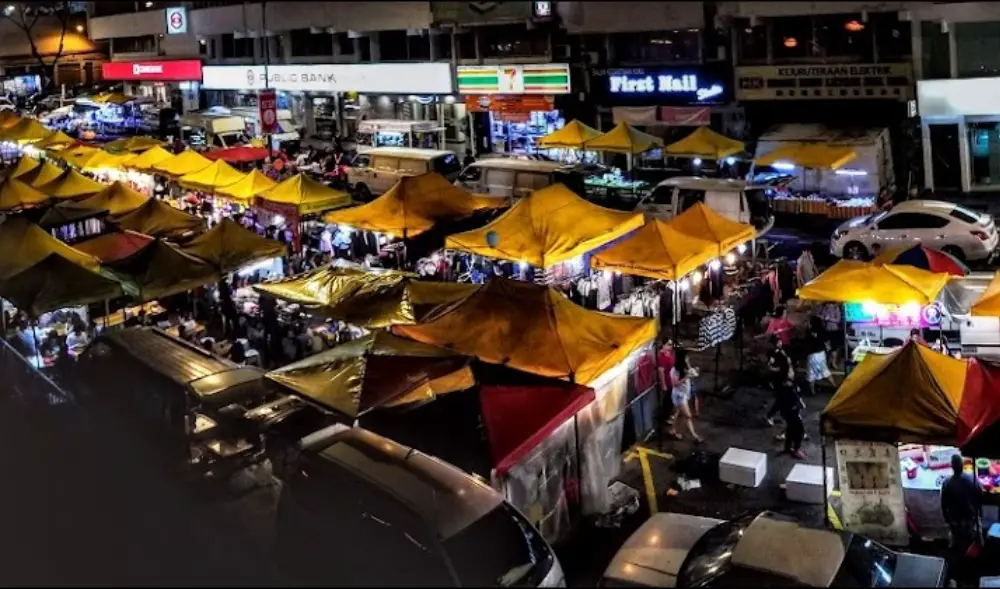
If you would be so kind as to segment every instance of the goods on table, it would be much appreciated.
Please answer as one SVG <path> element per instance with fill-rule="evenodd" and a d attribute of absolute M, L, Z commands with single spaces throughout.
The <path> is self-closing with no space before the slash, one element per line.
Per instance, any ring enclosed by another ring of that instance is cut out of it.
<path fill-rule="evenodd" d="M 802 197 L 796 197 L 779 195 L 773 199 L 774 209 L 778 213 L 811 214 L 821 215 L 837 219 L 846 219 L 873 213 L 875 209 L 874 199 L 870 198 L 860 197 L 845 199 L 833 199 L 813 194 Z"/>

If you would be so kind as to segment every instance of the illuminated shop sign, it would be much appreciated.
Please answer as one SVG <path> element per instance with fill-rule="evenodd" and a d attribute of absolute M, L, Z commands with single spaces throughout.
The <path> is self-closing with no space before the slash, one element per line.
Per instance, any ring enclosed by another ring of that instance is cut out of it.
<path fill-rule="evenodd" d="M 253 91 L 269 88 L 281 91 L 335 92 L 355 92 L 381 94 L 405 94 L 428 95 L 450 94 L 454 89 L 452 69 L 449 63 L 382 63 L 378 64 L 333 64 L 261 66 L 257 65 L 235 66 L 205 66 L 203 70 L 203 87 L 207 90 L 230 90 Z"/>
<path fill-rule="evenodd" d="M 690 74 L 676 76 L 667 74 L 655 76 L 651 75 L 640 76 L 620 75 L 608 76 L 609 92 L 613 94 L 622 93 L 661 94 L 693 94 L 699 102 L 715 98 L 723 94 L 723 88 L 721 84 L 713 84 L 709 86 L 699 86 L 698 75 Z"/>
<path fill-rule="evenodd" d="M 942 310 L 937 303 L 925 306 L 915 303 L 904 305 L 889 305 L 866 302 L 864 303 L 849 303 L 845 305 L 846 321 L 850 323 L 856 323 L 884 327 L 903 327 L 907 328 L 924 327 L 936 327 L 940 325 L 943 317 Z"/>

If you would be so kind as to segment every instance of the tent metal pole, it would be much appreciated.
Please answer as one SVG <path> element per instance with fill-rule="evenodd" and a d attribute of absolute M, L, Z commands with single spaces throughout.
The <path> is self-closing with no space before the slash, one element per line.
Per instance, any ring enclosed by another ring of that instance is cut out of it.
<path fill-rule="evenodd" d="M 823 484 L 824 510 L 823 516 L 824 520 L 824 525 L 827 529 L 831 527 L 831 522 L 829 517 L 830 503 L 828 484 L 826 473 L 827 456 L 825 436 L 822 435 L 822 417 L 820 423 L 821 463 Z"/>
<path fill-rule="evenodd" d="M 846 304 L 842 304 L 842 327 L 844 342 L 844 361 L 843 359 L 845 379 L 849 371 L 849 366 L 850 352 L 848 338 L 848 331 L 846 315 L 846 311 L 847 309 Z"/>

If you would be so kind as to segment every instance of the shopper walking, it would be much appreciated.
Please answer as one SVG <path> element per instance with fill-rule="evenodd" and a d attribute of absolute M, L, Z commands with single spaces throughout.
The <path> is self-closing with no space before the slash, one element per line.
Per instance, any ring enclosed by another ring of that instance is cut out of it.
<path fill-rule="evenodd" d="M 801 413 L 805 405 L 798 393 L 797 388 L 791 379 L 784 379 L 779 386 L 777 398 L 782 418 L 786 424 L 784 452 L 799 460 L 805 460 L 808 456 L 800 449 L 805 437 L 805 431 Z"/>
<path fill-rule="evenodd" d="M 669 433 L 676 439 L 682 439 L 681 435 L 677 433 L 678 422 L 685 422 L 686 427 L 692 438 L 697 444 L 704 441 L 696 432 L 689 404 L 690 400 L 693 381 L 698 375 L 698 370 L 690 365 L 687 352 L 683 349 L 676 349 L 675 354 L 675 364 L 670 373 L 672 384 L 672 390 L 671 399 L 674 407 L 673 416 L 674 422 Z"/>
<path fill-rule="evenodd" d="M 981 521 L 983 498 L 983 489 L 973 475 L 964 473 L 964 461 L 960 455 L 956 454 L 951 457 L 952 476 L 943 484 L 940 495 L 942 512 L 951 532 L 951 566 L 954 567 L 961 562 L 973 544 L 981 541 Z"/>
<path fill-rule="evenodd" d="M 766 422 L 770 425 L 774 425 L 773 417 L 780 412 L 780 401 L 778 393 L 783 381 L 795 379 L 791 361 L 784 348 L 782 340 L 776 335 L 770 335 L 771 350 L 767 353 L 766 384 L 776 394 L 771 407 L 765 417 Z"/>
<path fill-rule="evenodd" d="M 810 318 L 809 326 L 804 344 L 807 361 L 806 379 L 808 383 L 810 396 L 817 392 L 815 386 L 819 380 L 826 380 L 831 387 L 835 385 L 829 368 L 827 356 L 827 344 L 825 338 L 824 328 L 822 320 L 814 316 Z"/>

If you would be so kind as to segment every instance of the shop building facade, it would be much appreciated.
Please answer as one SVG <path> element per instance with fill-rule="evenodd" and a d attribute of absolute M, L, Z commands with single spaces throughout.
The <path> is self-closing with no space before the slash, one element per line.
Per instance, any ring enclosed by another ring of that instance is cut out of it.
<path fill-rule="evenodd" d="M 202 62 L 196 59 L 186 60 L 124 61 L 107 62 L 102 65 L 102 77 L 107 82 L 121 82 L 125 95 L 147 98 L 160 105 L 168 105 L 179 113 L 197 110 L 200 106 L 199 95 L 202 78 Z"/>

